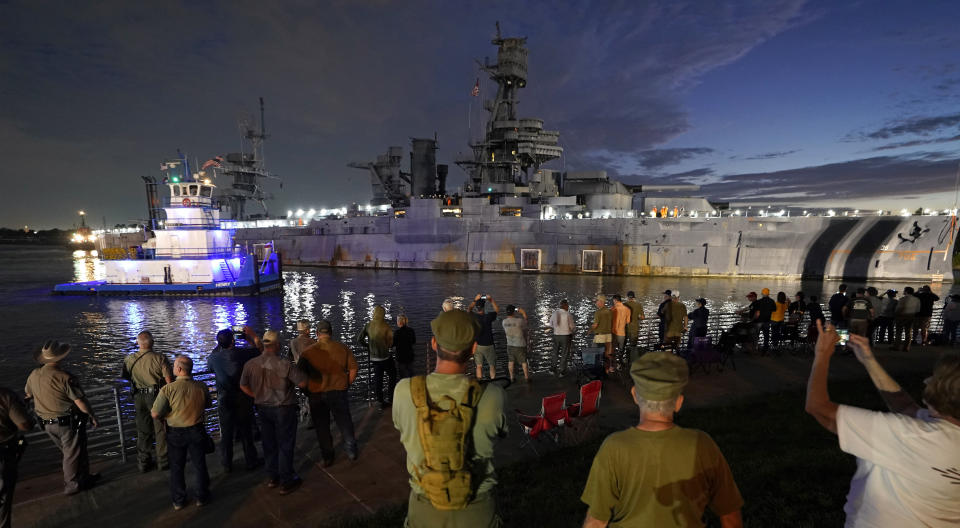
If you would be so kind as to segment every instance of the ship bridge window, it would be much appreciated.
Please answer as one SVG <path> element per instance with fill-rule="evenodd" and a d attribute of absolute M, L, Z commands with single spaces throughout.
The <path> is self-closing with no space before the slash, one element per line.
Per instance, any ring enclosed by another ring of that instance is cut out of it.
<path fill-rule="evenodd" d="M 179 185 L 174 185 L 173 187 L 172 185 L 173 195 L 174 196 L 180 196 L 181 194 L 181 189 Z"/>
<path fill-rule="evenodd" d="M 210 198 L 212 195 L 212 187 L 208 186 L 202 186 L 201 189 L 201 196 L 204 197 Z"/>
<path fill-rule="evenodd" d="M 197 196 L 198 194 L 198 186 L 196 185 L 190 185 L 189 188 L 189 194 L 192 196 Z"/>

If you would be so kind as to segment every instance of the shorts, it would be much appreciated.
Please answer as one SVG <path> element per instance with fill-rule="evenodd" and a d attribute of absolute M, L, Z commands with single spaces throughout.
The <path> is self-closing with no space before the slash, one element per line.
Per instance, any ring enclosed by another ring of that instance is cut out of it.
<path fill-rule="evenodd" d="M 593 340 L 594 344 L 604 344 L 612 342 L 612 334 L 606 333 L 608 334 L 596 334 Z"/>
<path fill-rule="evenodd" d="M 508 356 L 508 361 L 514 363 L 520 363 L 522 364 L 527 362 L 526 355 L 526 347 L 520 346 L 507 346 Z"/>
<path fill-rule="evenodd" d="M 484 361 L 491 366 L 495 366 L 496 360 L 496 351 L 494 345 L 478 345 L 475 354 L 474 358 L 478 366 L 482 366 Z"/>

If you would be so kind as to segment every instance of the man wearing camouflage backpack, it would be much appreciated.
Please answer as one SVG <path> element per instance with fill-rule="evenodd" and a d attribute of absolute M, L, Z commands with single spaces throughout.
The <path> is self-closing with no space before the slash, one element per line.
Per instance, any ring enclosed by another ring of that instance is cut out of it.
<path fill-rule="evenodd" d="M 411 490 L 405 528 L 458 528 L 463 527 L 494 528 L 502 525 L 494 499 L 495 475 L 493 461 L 495 442 L 506 435 L 507 426 L 504 414 L 505 391 L 497 385 L 480 383 L 464 374 L 476 347 L 475 339 L 480 326 L 472 315 L 462 310 L 452 310 L 441 314 L 430 323 L 433 334 L 431 346 L 438 356 L 435 371 L 429 375 L 403 379 L 396 385 L 393 402 L 393 419 L 406 451 Z"/>

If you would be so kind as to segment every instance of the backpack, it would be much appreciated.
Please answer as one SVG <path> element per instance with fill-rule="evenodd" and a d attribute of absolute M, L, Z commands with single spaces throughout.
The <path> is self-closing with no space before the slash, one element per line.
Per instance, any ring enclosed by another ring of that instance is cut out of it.
<path fill-rule="evenodd" d="M 869 311 L 871 307 L 870 303 L 865 299 L 861 298 L 857 298 L 852 301 L 850 312 L 850 319 L 863 320 L 869 319 Z"/>
<path fill-rule="evenodd" d="M 435 509 L 447 511 L 464 509 L 474 497 L 475 492 L 468 452 L 471 446 L 471 432 L 475 423 L 476 409 L 485 388 L 475 379 L 469 380 L 469 386 L 462 400 L 457 402 L 449 396 L 443 396 L 451 404 L 448 410 L 442 409 L 432 402 L 427 392 L 425 375 L 411 378 L 410 387 L 412 400 L 417 410 L 417 427 L 421 446 L 424 453 L 424 461 L 415 471 L 415 479 Z"/>

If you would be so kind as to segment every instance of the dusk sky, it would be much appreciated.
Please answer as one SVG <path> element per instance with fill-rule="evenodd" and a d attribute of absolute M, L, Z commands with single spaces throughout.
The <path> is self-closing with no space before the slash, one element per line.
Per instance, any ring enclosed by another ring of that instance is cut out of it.
<path fill-rule="evenodd" d="M 284 181 L 272 188 L 271 214 L 369 201 L 369 175 L 346 167 L 347 162 L 372 160 L 392 144 L 409 148 L 409 137 L 439 136 L 438 162 L 451 163 L 451 186 L 461 183 L 464 175 L 451 161 L 467 148 L 470 105 L 474 136 L 480 132 L 479 99 L 469 97 L 476 78 L 481 77 L 482 96 L 492 97 L 493 83 L 479 74 L 474 60 L 497 54 L 490 42 L 499 19 L 504 36 L 528 36 L 530 72 L 527 88 L 521 91 L 520 115 L 543 118 L 547 129 L 560 131 L 567 170 L 603 169 L 628 183 L 698 183 L 707 197 L 720 201 L 891 209 L 954 206 L 960 145 L 960 3 L 954 1 L 806 2 L 802 0 L 615 2 L 255 2 L 88 2 L 0 1 L 0 149 L 4 187 L 0 226 L 44 228 L 73 225 L 81 208 L 96 225 L 132 222 L 146 216 L 141 175 L 158 175 L 161 161 L 175 157 L 178 148 L 201 161 L 240 148 L 239 118 L 256 113 L 258 96 L 266 98 L 267 167 Z"/>

